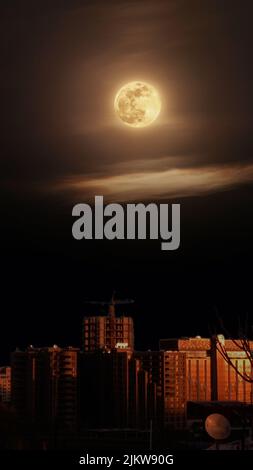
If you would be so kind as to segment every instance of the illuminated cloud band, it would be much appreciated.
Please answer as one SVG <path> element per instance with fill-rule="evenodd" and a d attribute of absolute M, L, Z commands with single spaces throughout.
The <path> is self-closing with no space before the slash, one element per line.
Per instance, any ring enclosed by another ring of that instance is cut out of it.
<path fill-rule="evenodd" d="M 60 191 L 72 191 L 83 197 L 91 198 L 95 194 L 104 194 L 109 200 L 116 201 L 127 201 L 136 200 L 145 198 L 150 199 L 171 197 L 172 198 L 205 194 L 219 191 L 230 188 L 234 186 L 249 182 L 253 180 L 253 165 L 248 165 L 242 166 L 235 164 L 236 165 L 213 166 L 209 166 L 194 168 L 176 168 L 163 171 L 149 171 L 125 172 L 120 174 L 92 177 L 78 176 L 70 177 L 54 185 L 54 189 Z"/>

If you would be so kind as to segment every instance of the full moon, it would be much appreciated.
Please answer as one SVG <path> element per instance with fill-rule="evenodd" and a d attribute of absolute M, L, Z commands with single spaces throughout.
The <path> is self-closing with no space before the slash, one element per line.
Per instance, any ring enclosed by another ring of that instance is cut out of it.
<path fill-rule="evenodd" d="M 128 83 L 121 88 L 116 95 L 114 103 L 114 108 L 117 115 L 125 124 L 135 128 L 145 127 L 151 124 L 159 115 L 161 108 L 161 102 L 160 97 L 156 89 L 151 85 L 142 81 L 134 81 Z"/>

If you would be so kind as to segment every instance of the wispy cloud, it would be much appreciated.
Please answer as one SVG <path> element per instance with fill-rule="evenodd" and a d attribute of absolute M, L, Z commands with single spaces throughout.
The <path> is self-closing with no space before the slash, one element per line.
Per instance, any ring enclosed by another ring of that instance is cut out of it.
<path fill-rule="evenodd" d="M 199 168 L 177 168 L 164 171 L 158 171 L 126 173 L 111 176 L 93 177 L 74 177 L 61 181 L 53 186 L 54 191 L 74 192 L 81 198 L 91 198 L 96 194 L 102 194 L 106 196 L 108 200 L 115 201 L 124 201 L 154 198 L 173 198 L 197 195 L 214 192 L 230 188 L 243 183 L 253 181 L 253 164 L 243 166 L 237 165 L 211 166 L 207 166 Z"/>

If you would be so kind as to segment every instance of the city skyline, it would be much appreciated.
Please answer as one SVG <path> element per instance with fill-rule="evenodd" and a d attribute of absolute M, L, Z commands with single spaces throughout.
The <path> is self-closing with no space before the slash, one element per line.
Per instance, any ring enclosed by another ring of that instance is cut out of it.
<path fill-rule="evenodd" d="M 211 409 L 221 410 L 225 416 L 229 416 L 233 423 L 238 413 L 235 407 L 252 406 L 253 396 L 253 380 L 249 382 L 243 379 L 236 370 L 252 375 L 252 366 L 246 353 L 240 347 L 240 340 L 226 339 L 221 335 L 210 338 L 190 337 L 160 339 L 157 350 L 136 350 L 133 340 L 134 336 L 134 327 L 131 317 L 123 315 L 116 316 L 115 307 L 117 302 L 114 296 L 108 302 L 102 301 L 102 305 L 107 305 L 106 315 L 86 316 L 83 320 L 83 348 L 70 346 L 35 347 L 31 345 L 24 350 L 17 349 L 11 353 L 11 382 L 1 382 L 11 389 L 11 403 L 15 410 L 18 421 L 29 430 L 34 426 L 43 432 L 32 445 L 46 448 L 54 446 L 51 435 L 52 428 L 60 444 L 65 429 L 82 439 L 83 433 L 93 429 L 112 429 L 117 428 L 142 430 L 148 432 L 151 420 L 155 432 L 162 436 L 164 432 L 193 429 L 193 422 L 201 429 L 200 406 L 202 406 L 202 422 Z M 224 360 L 217 345 L 217 341 L 225 347 L 233 366 Z M 246 412 L 246 408 L 238 409 L 240 414 Z M 249 347 L 253 350 L 253 341 L 249 341 Z M 117 301 L 123 304 L 131 301 Z M 100 302 L 92 301 L 95 306 Z"/>
<path fill-rule="evenodd" d="M 135 302 L 131 299 L 119 299 L 114 292 L 108 300 L 86 300 L 87 305 L 91 312 L 83 317 L 81 332 L 82 344 L 71 346 L 29 346 L 24 349 L 17 348 L 10 354 L 10 367 L 0 367 L 0 411 L 10 414 L 17 430 L 7 438 L 9 448 L 34 449 L 76 449 L 83 443 L 90 449 L 92 432 L 100 434 L 100 445 L 118 447 L 131 442 L 134 448 L 145 449 L 152 429 L 154 445 L 161 449 L 169 435 L 173 446 L 180 448 L 196 448 L 196 435 L 199 435 L 202 448 L 212 444 L 204 430 L 205 419 L 214 412 L 221 414 L 228 419 L 231 427 L 231 440 L 235 440 L 239 432 L 242 449 L 250 434 L 253 405 L 253 364 L 249 357 L 253 348 L 253 341 L 242 337 L 225 339 L 224 335 L 216 333 L 207 339 L 200 336 L 175 338 L 168 337 L 165 330 L 157 349 L 139 350 L 135 344 L 134 320 L 126 312 L 127 307 Z M 114 430 L 125 432 L 125 443 L 114 436 Z M 106 311 L 101 316 L 100 307 Z M 116 310 L 124 307 L 124 313 Z"/>

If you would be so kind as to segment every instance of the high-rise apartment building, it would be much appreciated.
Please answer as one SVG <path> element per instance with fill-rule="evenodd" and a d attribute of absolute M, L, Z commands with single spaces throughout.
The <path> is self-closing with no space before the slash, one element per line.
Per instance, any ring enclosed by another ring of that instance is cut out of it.
<path fill-rule="evenodd" d="M 29 422 L 37 424 L 42 429 L 48 429 L 54 426 L 62 428 L 75 428 L 78 420 L 78 378 L 79 356 L 79 349 L 70 347 L 66 348 L 62 348 L 56 346 L 45 348 L 35 348 L 31 346 L 25 351 L 16 350 L 11 356 L 12 374 L 12 402 L 19 417 L 24 419 Z"/>
<path fill-rule="evenodd" d="M 145 351 L 135 353 L 135 357 L 139 358 L 142 368 L 148 373 L 148 417 L 157 427 L 166 426 L 181 427 L 184 422 L 186 398 L 186 385 L 185 381 L 186 365 L 186 356 L 176 351 Z"/>
<path fill-rule="evenodd" d="M 108 316 L 85 316 L 83 322 L 83 352 L 90 352 L 102 349 L 110 349 L 121 348 L 133 351 L 134 347 L 134 333 L 133 318 L 126 316 L 121 316 L 117 317 L 115 313 L 115 306 L 113 302 L 109 306 Z"/>
<path fill-rule="evenodd" d="M 193 338 L 172 339 L 164 340 L 160 340 L 160 348 L 167 350 L 175 350 L 184 353 L 186 364 L 185 363 L 186 385 L 186 399 L 189 401 L 206 401 L 211 400 L 211 340 L 199 337 L 195 337 Z"/>
<path fill-rule="evenodd" d="M 185 422 L 185 411 L 187 391 L 187 384 L 185 380 L 186 375 L 187 361 L 186 354 L 176 351 L 165 351 L 163 355 L 163 362 L 162 366 L 163 374 L 163 391 L 164 413 L 163 420 L 164 418 L 164 426 L 169 427 L 180 428 L 184 426 Z"/>
<path fill-rule="evenodd" d="M 3 366 L 5 367 L 0 367 L 0 402 L 7 403 L 11 402 L 11 368 L 7 366 Z"/>
<path fill-rule="evenodd" d="M 146 351 L 134 351 L 134 357 L 140 361 L 141 368 L 144 370 L 147 375 L 147 419 L 149 423 L 152 419 L 154 426 L 158 426 L 161 422 L 163 418 L 164 407 L 163 398 L 163 376 L 164 378 L 163 369 L 163 357 L 164 353 L 161 351 L 153 351 L 150 350 Z"/>

